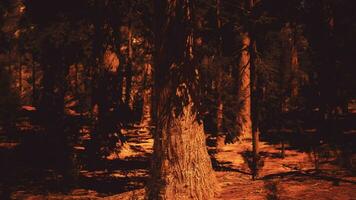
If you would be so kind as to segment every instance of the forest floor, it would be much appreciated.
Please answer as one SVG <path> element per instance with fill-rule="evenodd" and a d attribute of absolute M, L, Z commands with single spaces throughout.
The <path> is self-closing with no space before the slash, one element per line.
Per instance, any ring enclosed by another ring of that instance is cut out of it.
<path fill-rule="evenodd" d="M 262 140 L 260 147 L 262 160 L 257 180 L 252 181 L 249 166 L 249 160 L 246 156 L 251 149 L 251 142 L 247 140 L 225 145 L 218 150 L 213 147 L 208 147 L 221 189 L 216 199 L 233 200 L 257 200 L 261 199 L 272 200 L 307 200 L 311 199 L 356 200 L 356 178 L 355 173 L 340 167 L 337 157 L 332 153 L 322 156 L 318 155 L 319 170 L 315 171 L 315 155 L 286 144 L 285 157 L 281 158 L 280 144 Z M 33 172 L 18 173 L 14 172 L 10 185 L 6 187 L 8 191 L 3 191 L 7 183 L 0 183 L 0 198 L 2 193 L 9 192 L 11 199 L 37 200 L 48 199 L 58 200 L 63 199 L 71 200 L 98 199 L 118 199 L 122 200 L 143 199 L 145 184 L 148 178 L 149 158 L 152 152 L 153 139 L 147 133 L 135 128 L 125 133 L 128 139 L 121 152 L 108 156 L 108 167 L 102 170 L 92 170 L 80 169 L 78 184 L 61 191 L 63 183 L 57 180 L 60 175 L 51 170 L 47 170 L 44 175 L 33 177 Z M 1 142 L 0 148 L 3 157 L 5 152 L 16 148 L 17 143 L 9 143 Z M 7 162 L 6 158 L 2 157 L 0 162 Z M 355 155 L 352 155 L 352 161 L 355 162 Z"/>

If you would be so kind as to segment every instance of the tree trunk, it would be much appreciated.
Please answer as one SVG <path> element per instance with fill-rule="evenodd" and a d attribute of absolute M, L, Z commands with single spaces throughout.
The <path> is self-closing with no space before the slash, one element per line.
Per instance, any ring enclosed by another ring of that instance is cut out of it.
<path fill-rule="evenodd" d="M 152 114 L 151 116 L 152 110 L 152 68 L 151 64 L 147 63 L 146 63 L 144 67 L 145 67 L 144 82 L 145 82 L 144 86 L 143 95 L 143 105 L 142 110 L 141 127 L 145 130 L 149 130 L 151 125 L 152 119 Z"/>
<path fill-rule="evenodd" d="M 217 90 L 218 95 L 217 102 L 217 129 L 216 144 L 216 148 L 219 152 L 221 149 L 225 144 L 225 138 L 223 134 L 223 127 L 224 111 L 224 107 L 222 97 L 222 92 L 220 92 L 224 89 L 222 87 L 223 73 L 222 74 L 223 69 L 222 66 L 217 66 L 219 67 L 218 71 Z M 220 0 L 216 0 L 216 12 L 217 22 L 216 20 L 218 31 L 219 31 L 218 46 L 218 56 L 222 58 L 222 44 L 221 25 L 222 25 L 220 13 Z"/>
<path fill-rule="evenodd" d="M 19 71 L 19 93 L 20 99 L 22 99 L 23 85 L 23 80 L 22 73 L 23 69 L 22 68 L 21 60 L 20 57 L 18 61 Z M 19 55 L 18 55 L 19 57 L 21 56 Z"/>
<path fill-rule="evenodd" d="M 117 86 L 117 79 L 119 71 L 119 65 L 120 61 L 115 52 L 111 51 L 111 47 L 110 45 L 106 47 L 102 57 L 97 64 L 97 68 L 99 68 L 99 72 L 96 72 L 96 84 L 94 89 L 93 94 L 95 98 L 93 102 L 95 106 L 93 114 L 95 116 L 94 125 L 93 124 L 94 129 L 91 133 L 90 149 L 91 165 L 93 167 L 97 167 L 98 164 L 102 164 L 98 161 L 103 161 L 105 156 L 108 156 L 111 151 L 116 148 L 116 142 L 108 142 L 110 141 L 117 140 L 114 133 L 118 133 L 119 131 L 118 119 L 113 113 L 117 112 L 119 108 L 117 101 L 118 96 L 114 94 L 116 94 L 118 89 L 116 89 L 122 85 Z"/>
<path fill-rule="evenodd" d="M 217 107 L 217 131 L 218 135 L 223 133 L 223 113 L 224 112 L 223 107 L 222 96 L 221 91 L 216 91 L 218 92 Z M 221 87 L 222 76 L 221 71 L 218 76 L 219 76 L 218 79 L 217 89 L 219 90 L 223 89 Z"/>
<path fill-rule="evenodd" d="M 242 45 L 240 62 L 238 67 L 239 67 L 240 76 L 239 85 L 239 89 L 238 98 L 241 106 L 237 116 L 237 125 L 239 126 L 239 130 L 238 135 L 244 138 L 251 138 L 252 134 L 251 110 L 251 98 L 250 81 L 251 83 L 250 76 L 250 54 L 249 50 L 250 46 L 250 38 L 248 33 L 241 33 L 241 39 Z"/>
<path fill-rule="evenodd" d="M 298 96 L 299 84 L 299 79 L 298 81 L 299 75 L 299 64 L 297 46 L 297 25 L 293 22 L 287 22 L 281 31 L 282 42 L 283 46 L 282 47 L 289 50 L 283 52 L 283 63 L 287 68 L 283 70 L 285 70 L 288 68 L 290 72 L 289 72 L 288 76 L 291 77 L 284 81 L 288 84 L 290 84 L 290 96 L 286 97 L 288 98 L 294 98 Z"/>
<path fill-rule="evenodd" d="M 149 200 L 173 200 L 177 199 L 186 200 L 190 199 L 201 200 L 208 200 L 214 198 L 215 191 L 218 186 L 207 150 L 205 140 L 205 136 L 202 122 L 197 120 L 195 108 L 198 104 L 195 104 L 192 95 L 194 87 L 192 80 L 184 79 L 190 74 L 195 74 L 196 70 L 193 60 L 193 39 L 192 30 L 185 34 L 184 30 L 191 21 L 191 2 L 188 0 L 169 1 L 155 0 L 156 17 L 155 48 L 156 50 L 154 59 L 155 63 L 155 100 L 157 113 L 155 117 L 156 123 L 156 129 L 154 137 L 154 151 L 152 160 L 151 177 L 147 194 Z M 185 63 L 179 67 L 174 67 L 178 64 Z M 172 73 L 177 70 L 182 70 L 177 73 Z M 180 73 L 182 77 L 177 77 Z"/>
<path fill-rule="evenodd" d="M 258 130 L 253 130 L 252 137 L 253 160 L 252 178 L 254 181 L 258 176 L 259 169 L 260 167 L 260 163 L 259 148 L 259 130 L 257 129 Z"/>
<path fill-rule="evenodd" d="M 283 136 L 282 135 L 281 144 L 281 158 L 285 158 L 285 141 Z"/>
<path fill-rule="evenodd" d="M 36 82 L 36 66 L 35 62 L 32 62 L 32 102 L 33 106 L 37 107 L 35 106 L 37 106 L 37 97 Z"/>
<path fill-rule="evenodd" d="M 217 119 L 216 123 L 217 127 L 216 141 L 215 143 L 216 149 L 217 151 L 221 151 L 223 146 L 225 146 L 225 136 L 223 132 L 223 118 L 224 110 L 221 91 L 222 90 L 221 85 L 222 77 L 222 73 L 223 72 L 219 71 L 217 83 L 217 87 L 216 87 L 218 95 L 217 104 Z M 223 69 L 218 69 L 221 70 Z"/>
<path fill-rule="evenodd" d="M 223 103 L 221 98 L 221 94 L 219 94 L 218 99 L 217 116 L 217 129 L 216 146 L 217 150 L 221 149 L 221 147 L 223 147 L 225 143 L 225 137 L 223 135 L 223 111 L 224 113 L 223 107 Z"/>
<path fill-rule="evenodd" d="M 158 115 L 157 131 L 155 136 L 153 164 L 152 169 L 152 175 L 153 181 L 150 186 L 149 199 L 153 200 L 162 199 L 172 200 L 177 199 L 212 199 L 214 195 L 214 191 L 217 186 L 215 177 L 205 143 L 205 137 L 202 124 L 196 121 L 196 116 L 192 109 L 193 103 L 191 102 L 183 108 L 183 113 L 179 116 L 175 115 L 173 110 L 168 116 Z M 166 100 L 169 98 L 160 97 L 160 105 Z"/>
<path fill-rule="evenodd" d="M 126 71 L 126 77 L 125 96 L 125 102 L 129 107 L 132 111 L 133 107 L 133 101 L 131 98 L 132 79 L 132 61 L 133 57 L 132 40 L 132 31 L 131 22 L 129 22 L 128 29 L 128 55 L 126 68 L 125 73 Z"/>
<path fill-rule="evenodd" d="M 77 64 L 74 65 L 75 69 L 75 93 L 74 91 L 75 96 L 79 96 L 80 89 L 79 78 L 79 65 Z"/>
<path fill-rule="evenodd" d="M 245 69 L 249 69 L 246 75 L 246 80 L 248 76 L 250 82 L 248 88 L 250 92 L 249 98 L 250 100 L 248 107 L 251 115 L 247 118 L 248 128 L 251 128 L 252 133 L 253 167 L 252 179 L 255 180 L 258 176 L 259 170 L 262 165 L 263 159 L 262 161 L 259 152 L 259 106 L 258 99 L 261 98 L 262 92 L 258 85 L 258 80 L 256 68 L 257 49 L 256 40 L 251 40 L 247 33 L 242 39 L 243 43 L 243 48 L 246 44 L 246 50 L 252 55 L 248 55 L 249 59 L 248 63 L 249 67 Z M 255 4 L 255 0 L 250 0 L 249 8 L 251 12 Z M 245 77 L 242 77 L 243 83 Z M 244 84 L 241 85 L 244 86 Z"/>
<path fill-rule="evenodd" d="M 291 46 L 291 54 L 290 61 L 292 74 L 291 87 L 291 97 L 297 97 L 299 92 L 298 81 L 298 72 L 299 68 L 298 53 L 295 43 L 295 39 L 294 37 Z"/>
<path fill-rule="evenodd" d="M 258 176 L 259 168 L 261 167 L 262 161 L 259 154 L 259 121 L 258 117 L 259 107 L 258 101 L 261 96 L 262 92 L 259 88 L 257 78 L 256 67 L 255 62 L 257 51 L 256 41 L 252 41 L 252 48 L 248 49 L 251 51 L 250 66 L 250 84 L 251 84 L 250 88 L 251 98 L 250 96 L 252 106 L 250 106 L 251 118 L 252 139 L 253 159 L 253 170 L 252 179 L 255 180 Z"/>
<path fill-rule="evenodd" d="M 223 120 L 223 108 L 222 95 L 220 90 L 223 88 L 221 88 L 222 76 L 222 68 L 219 66 L 217 85 L 218 94 L 217 111 L 217 129 L 218 135 L 221 134 L 222 130 Z M 217 24 L 218 31 L 221 32 L 221 27 L 220 10 L 220 0 L 216 0 L 216 8 Z M 222 56 L 222 40 L 221 33 L 219 35 L 218 41 L 219 39 L 218 52 L 218 56 Z"/>

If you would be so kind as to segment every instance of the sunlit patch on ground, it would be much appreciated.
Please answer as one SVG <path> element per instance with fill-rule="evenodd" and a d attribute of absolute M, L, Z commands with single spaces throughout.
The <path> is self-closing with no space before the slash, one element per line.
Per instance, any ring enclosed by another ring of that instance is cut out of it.
<path fill-rule="evenodd" d="M 222 189 L 216 199 L 235 200 L 264 200 L 289 199 L 293 200 L 304 199 L 354 199 L 356 188 L 356 177 L 336 165 L 335 158 L 336 154 L 330 154 L 331 157 L 323 158 L 320 167 L 321 172 L 315 173 L 314 158 L 311 153 L 304 152 L 286 145 L 285 152 L 285 158 L 280 158 L 281 152 L 280 144 L 270 144 L 266 141 L 260 142 L 260 154 L 263 160 L 263 165 L 259 172 L 257 180 L 252 181 L 249 167 L 244 156 L 246 152 L 251 151 L 251 141 L 247 140 L 221 146 L 218 152 L 214 147 L 209 147 L 209 151 L 216 152 L 212 154 L 218 180 Z M 128 139 L 121 150 L 110 155 L 107 159 L 112 163 L 110 169 L 90 170 L 84 169 L 80 170 L 81 184 L 65 192 L 44 191 L 39 187 L 20 188 L 12 192 L 11 197 L 15 199 L 25 199 L 34 200 L 51 199 L 55 200 L 64 199 L 81 199 L 118 199 L 122 200 L 143 199 L 145 192 L 144 188 L 149 177 L 149 158 L 152 153 L 153 138 L 148 134 L 140 134 L 136 129 L 125 132 Z M 48 171 L 47 182 L 52 182 L 62 178 L 53 171 Z M 0 143 L 0 148 L 15 148 L 18 143 Z M 81 146 L 74 146 L 81 152 L 85 149 Z"/>

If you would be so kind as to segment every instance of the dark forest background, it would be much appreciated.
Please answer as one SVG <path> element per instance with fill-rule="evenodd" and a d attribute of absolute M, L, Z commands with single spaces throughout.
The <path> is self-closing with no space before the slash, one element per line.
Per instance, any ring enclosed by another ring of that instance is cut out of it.
<path fill-rule="evenodd" d="M 278 143 L 293 144 L 308 152 L 314 152 L 321 148 L 339 152 L 340 165 L 354 172 L 355 164 L 352 156 L 355 152 L 355 68 L 354 53 L 356 49 L 356 8 L 353 0 L 199 0 L 189 1 L 192 9 L 190 22 L 176 21 L 170 33 L 166 35 L 156 34 L 169 15 L 157 14 L 157 4 L 147 0 L 116 1 L 112 0 L 53 0 L 0 0 L 0 142 L 18 143 L 15 153 L 8 155 L 2 151 L 0 168 L 1 184 L 5 196 L 25 175 L 30 179 L 40 178 L 44 169 L 54 169 L 68 186 L 78 184 L 81 169 L 109 169 L 118 166 L 106 160 L 111 154 L 120 152 L 128 139 L 127 130 L 139 128 L 141 134 L 152 135 L 155 131 L 160 88 L 156 83 L 165 84 L 166 73 L 172 73 L 173 82 L 187 81 L 197 118 L 203 122 L 206 138 L 222 138 L 224 144 L 245 140 L 242 134 L 244 123 L 252 123 L 252 132 L 258 132 L 260 139 Z M 195 69 L 167 72 L 154 65 L 166 58 L 178 63 L 183 56 L 179 52 L 191 52 L 195 58 L 188 64 L 195 65 Z M 193 35 L 191 50 L 183 50 L 180 38 L 188 32 Z M 171 103 L 180 104 L 188 99 L 177 97 Z M 248 63 L 243 64 L 244 51 L 248 52 Z M 251 109 L 247 111 L 244 107 L 248 99 Z M 248 95 L 244 94 L 244 87 L 247 83 Z M 245 70 L 249 70 L 248 78 L 244 79 Z M 250 45 L 244 45 L 247 37 Z M 157 50 L 160 44 L 164 52 Z M 159 42 L 160 38 L 167 46 Z M 214 145 L 220 145 L 217 139 Z M 259 162 L 256 156 L 254 162 Z"/>

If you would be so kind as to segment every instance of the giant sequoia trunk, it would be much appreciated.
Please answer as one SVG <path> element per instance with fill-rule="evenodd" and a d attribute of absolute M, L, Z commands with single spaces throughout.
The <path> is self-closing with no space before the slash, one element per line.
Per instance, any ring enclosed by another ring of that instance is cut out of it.
<path fill-rule="evenodd" d="M 237 116 L 237 125 L 239 126 L 239 130 L 238 134 L 243 138 L 251 138 L 252 131 L 251 112 L 251 98 L 250 81 L 251 83 L 250 76 L 250 54 L 249 50 L 250 46 L 250 38 L 248 33 L 241 33 L 241 44 L 242 46 L 240 58 L 240 62 L 238 68 L 240 73 L 239 82 L 239 90 L 238 97 L 240 104 L 240 111 Z"/>
<path fill-rule="evenodd" d="M 158 117 L 157 130 L 155 137 L 152 176 L 152 180 L 149 193 L 149 199 L 153 200 L 162 199 L 172 200 L 177 199 L 212 199 L 214 195 L 214 190 L 217 186 L 217 184 L 205 143 L 205 137 L 203 129 L 203 125 L 196 120 L 196 115 L 192 109 L 193 103 L 190 101 L 188 105 L 184 106 L 181 114 L 177 115 L 174 109 L 167 113 L 159 113 Z M 170 98 L 167 97 L 168 92 L 162 92 L 159 98 L 159 105 L 165 105 L 169 104 Z M 164 90 L 171 90 L 167 86 Z"/>
<path fill-rule="evenodd" d="M 157 0 L 155 3 L 157 16 L 155 55 L 155 98 L 157 114 L 155 118 L 156 120 L 156 130 L 154 136 L 154 152 L 152 161 L 151 178 L 148 190 L 148 199 L 153 200 L 172 200 L 179 199 L 183 200 L 188 199 L 204 200 L 213 199 L 217 186 L 218 186 L 207 150 L 205 141 L 205 137 L 202 123 L 197 120 L 197 115 L 194 108 L 197 106 L 193 97 L 194 87 L 194 82 L 197 76 L 193 60 L 192 46 L 193 42 L 192 32 L 188 30 L 188 23 L 191 19 L 191 2 L 186 0 L 168 1 Z"/>

